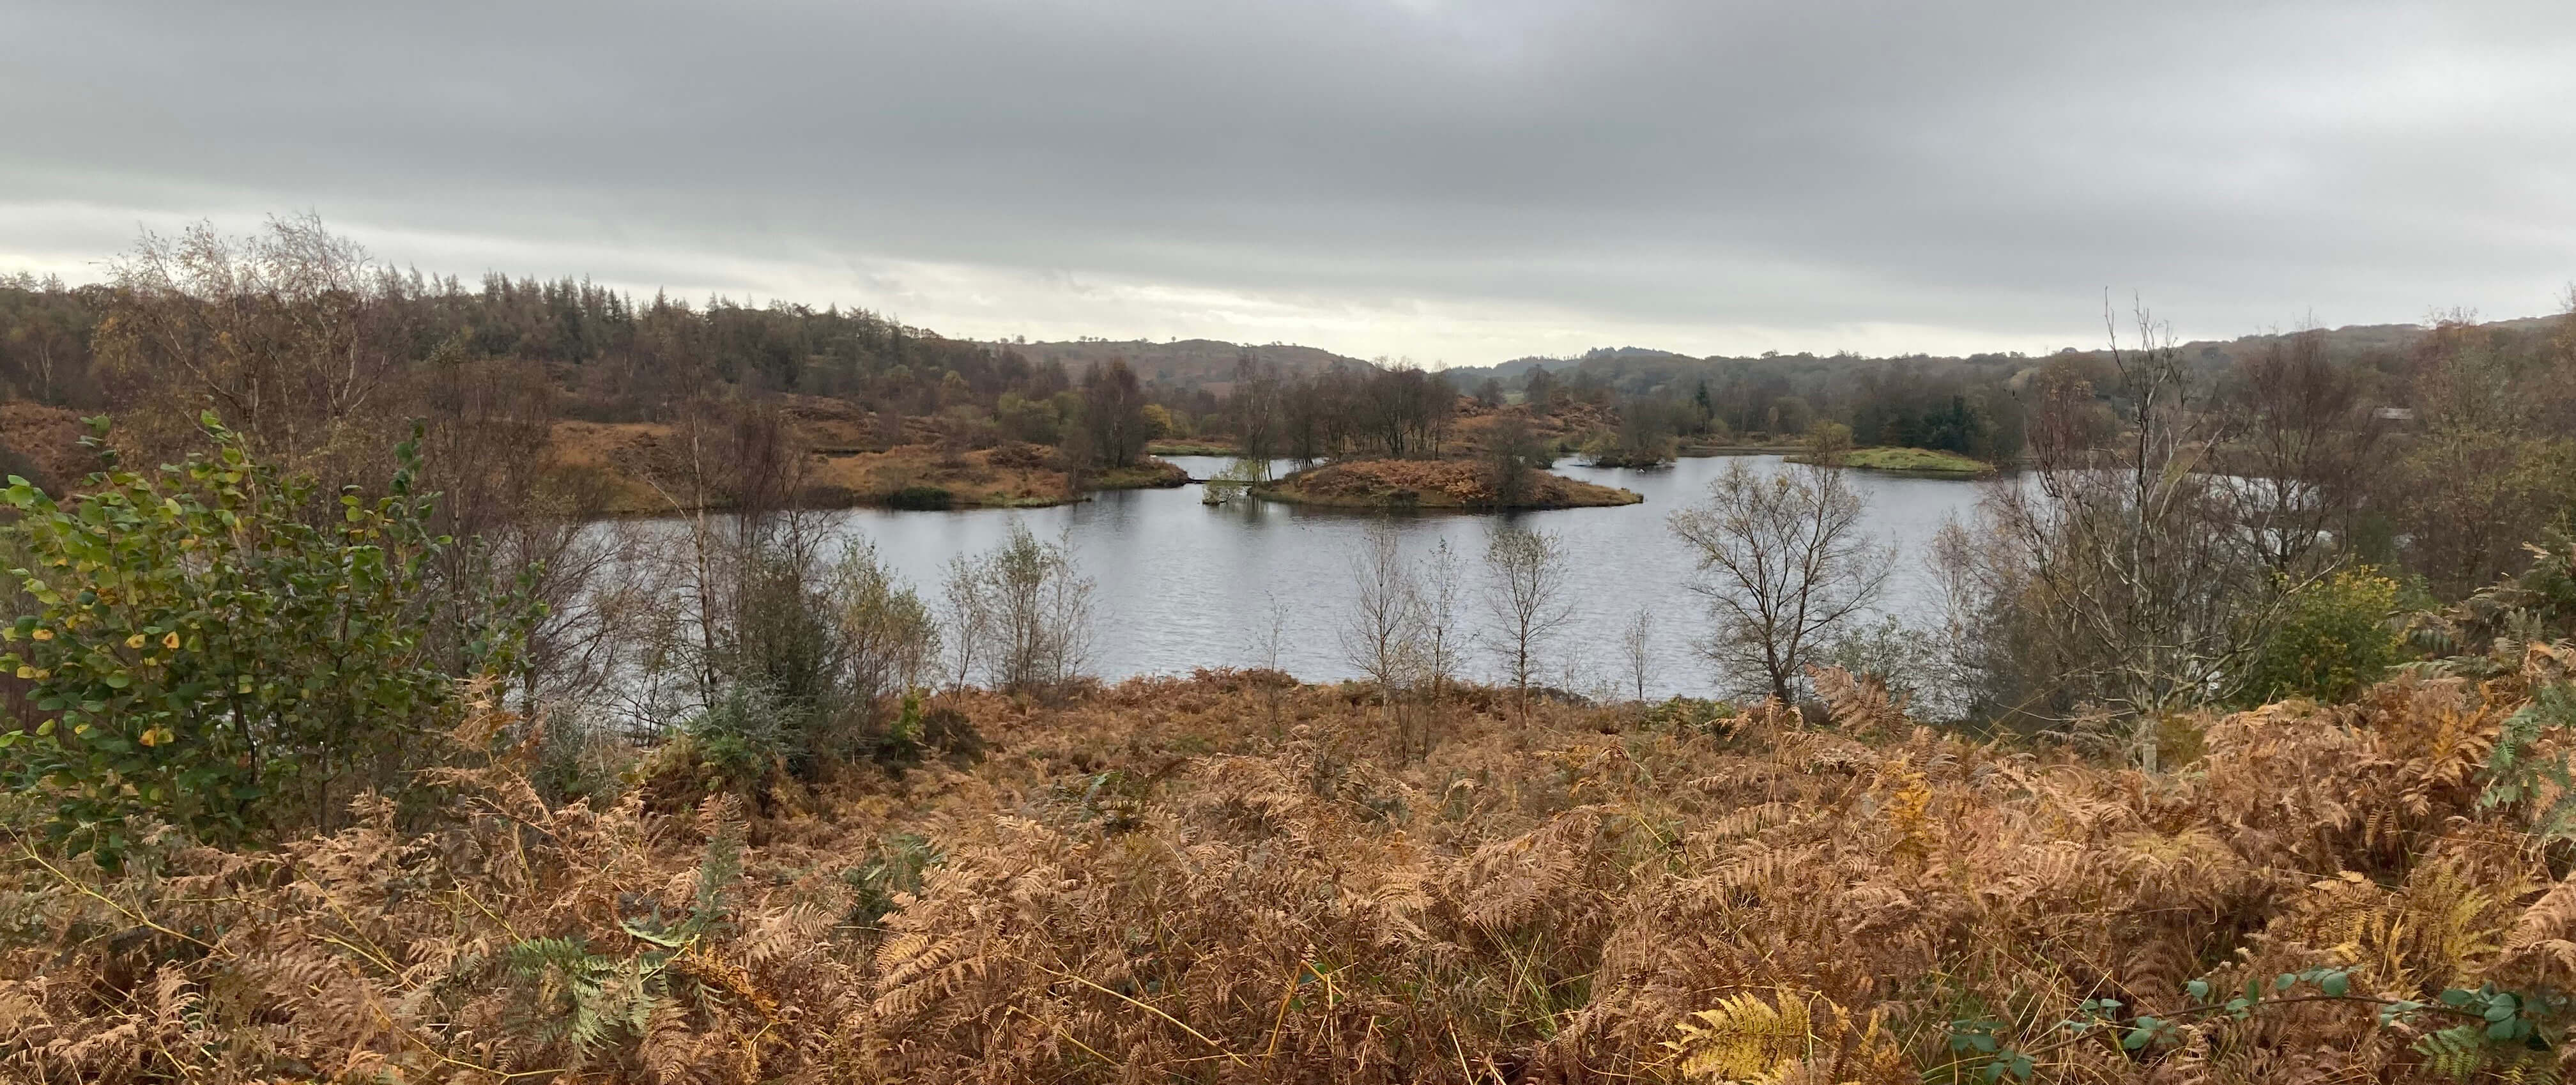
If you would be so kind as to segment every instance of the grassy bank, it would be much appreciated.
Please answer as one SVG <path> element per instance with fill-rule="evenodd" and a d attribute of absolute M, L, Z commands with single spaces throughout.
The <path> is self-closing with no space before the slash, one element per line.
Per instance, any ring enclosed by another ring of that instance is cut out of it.
<path fill-rule="evenodd" d="M 1508 500 L 1497 490 L 1484 463 L 1462 460 L 1369 460 L 1332 463 L 1297 472 L 1276 481 L 1252 486 L 1253 495 L 1269 500 L 1330 507 L 1392 509 L 1546 509 L 1613 506 L 1640 503 L 1643 497 L 1632 491 L 1593 484 L 1542 471 L 1531 473 L 1523 494 Z"/>

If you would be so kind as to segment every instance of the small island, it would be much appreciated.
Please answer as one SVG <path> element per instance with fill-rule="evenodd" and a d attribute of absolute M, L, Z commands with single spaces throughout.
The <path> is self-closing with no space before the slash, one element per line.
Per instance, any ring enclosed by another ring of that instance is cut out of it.
<path fill-rule="evenodd" d="M 1633 491 L 1594 484 L 1529 467 L 1508 479 L 1488 462 L 1462 459 L 1426 460 L 1377 459 L 1328 463 L 1250 487 L 1254 496 L 1267 500 L 1328 507 L 1392 509 L 1525 510 L 1618 506 L 1640 503 L 1644 497 Z"/>
<path fill-rule="evenodd" d="M 1853 449 L 1836 453 L 1827 461 L 1839 466 L 1888 473 L 1930 478 L 1961 479 L 1980 477 L 1994 473 L 1996 468 L 1991 464 L 1952 452 L 1905 447 L 1883 446 Z M 1805 463 L 1815 462 L 1815 455 L 1810 452 L 1786 457 L 1790 462 Z"/>

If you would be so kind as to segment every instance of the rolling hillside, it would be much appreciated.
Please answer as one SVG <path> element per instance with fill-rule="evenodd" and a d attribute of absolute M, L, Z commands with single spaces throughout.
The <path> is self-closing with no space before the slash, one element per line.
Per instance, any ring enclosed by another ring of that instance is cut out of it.
<path fill-rule="evenodd" d="M 1078 377 L 1092 366 L 1114 359 L 1125 359 L 1145 381 L 1181 390 L 1205 390 L 1221 395 L 1231 386 L 1238 361 L 1248 357 L 1259 363 L 1275 364 L 1288 373 L 1301 375 L 1337 366 L 1369 367 L 1372 363 L 1311 347 L 1281 344 L 1249 345 L 1204 339 L 1162 342 L 1093 340 L 999 344 L 1035 362 L 1057 361 Z"/>

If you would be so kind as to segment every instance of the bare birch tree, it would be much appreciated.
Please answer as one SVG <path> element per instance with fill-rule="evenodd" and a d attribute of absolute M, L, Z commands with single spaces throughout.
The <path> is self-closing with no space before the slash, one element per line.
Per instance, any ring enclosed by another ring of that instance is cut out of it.
<path fill-rule="evenodd" d="M 2212 450 L 2233 438 L 2223 415 L 2199 409 L 2189 372 L 2169 333 L 2139 309 L 2135 345 L 2124 345 L 2114 324 L 2110 357 L 2120 380 L 2121 432 L 2107 444 L 2088 440 L 2064 417 L 2094 402 L 2090 387 L 2068 375 L 2043 388 L 2032 447 L 2035 470 L 2031 486 L 1998 488 L 1990 494 L 1984 512 L 2005 544 L 2006 580 L 2018 583 L 2018 606 L 2050 653 L 2048 664 L 2071 688 L 2125 726 L 2123 741 L 2142 768 L 2156 770 L 2161 721 L 2179 710 L 2225 695 L 2237 672 L 2276 626 L 2286 597 L 2318 574 L 2322 564 L 2272 550 L 2285 527 L 2211 467 Z"/>
<path fill-rule="evenodd" d="M 953 561 L 947 580 L 947 612 L 957 644 L 951 658 L 961 676 L 980 666 L 991 687 L 1018 692 L 1053 691 L 1078 676 L 1089 655 L 1091 580 L 1082 576 L 1073 560 L 1068 538 L 1042 543 L 1022 524 L 1014 522 L 1007 540 L 978 559 Z"/>
<path fill-rule="evenodd" d="M 1653 678 L 1655 636 L 1653 607 L 1638 607 L 1621 633 L 1621 661 L 1624 665 L 1634 700 L 1643 703 L 1647 697 L 1647 689 Z"/>
<path fill-rule="evenodd" d="M 1565 550 L 1557 534 L 1504 525 L 1495 532 L 1487 547 L 1488 582 L 1485 599 L 1496 624 L 1494 648 L 1515 688 L 1519 713 L 1526 718 L 1531 681 L 1540 671 L 1544 646 L 1572 615 L 1572 601 L 1568 587 Z"/>
<path fill-rule="evenodd" d="M 1860 527 L 1866 504 L 1839 468 L 1792 465 L 1776 473 L 1759 473 L 1736 461 L 1713 483 L 1704 504 L 1672 515 L 1669 528 L 1697 551 L 1699 574 L 1690 587 L 1709 601 L 1716 629 L 1701 651 L 1749 692 L 1763 692 L 1784 702 L 1793 701 L 1806 664 L 1830 633 L 1867 608 L 1879 596 L 1893 565 L 1893 551 L 1870 538 Z"/>
<path fill-rule="evenodd" d="M 1280 701 L 1287 688 L 1295 684 L 1284 672 L 1282 664 L 1288 617 L 1287 605 L 1274 592 L 1265 590 L 1265 615 L 1267 620 L 1260 636 L 1261 661 L 1260 686 L 1263 693 L 1269 724 L 1274 738 L 1278 737 L 1280 730 Z"/>
<path fill-rule="evenodd" d="M 1424 701 L 1422 719 L 1413 736 L 1413 754 L 1427 757 L 1442 723 L 1449 686 L 1455 681 L 1466 643 L 1460 604 L 1462 574 L 1455 550 L 1443 539 L 1422 562 L 1413 586 L 1417 629 L 1416 656 Z"/>
<path fill-rule="evenodd" d="M 1396 701 L 1413 668 L 1413 643 L 1419 623 L 1418 599 L 1396 530 L 1382 522 L 1371 526 L 1353 570 L 1357 590 L 1347 622 L 1338 636 L 1346 661 L 1377 684 L 1390 732 L 1396 728 Z"/>

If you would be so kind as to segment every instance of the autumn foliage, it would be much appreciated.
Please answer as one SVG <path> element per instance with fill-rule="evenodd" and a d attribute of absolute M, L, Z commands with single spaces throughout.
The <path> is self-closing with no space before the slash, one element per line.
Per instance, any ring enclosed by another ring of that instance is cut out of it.
<path fill-rule="evenodd" d="M 1280 686 L 1262 671 L 1130 682 L 1050 708 L 976 692 L 945 700 L 988 739 L 990 756 L 808 786 L 777 777 L 756 806 L 731 793 L 676 807 L 648 779 L 614 797 L 551 802 L 528 782 L 543 727 L 486 705 L 450 740 L 483 766 L 428 772 L 413 788 L 437 808 L 417 818 L 372 794 L 353 803 L 353 827 L 261 852 L 222 852 L 150 833 L 120 876 L 18 842 L 0 900 L 0 1063 L 13 1080 L 1592 1082 L 1596 1081 L 2355 1081 L 2447 1072 L 2551 1078 L 2576 972 L 2576 887 L 2531 821 L 2559 795 L 2543 774 L 2499 791 L 2504 776 L 2561 752 L 2563 729 L 2533 715 L 2532 692 L 2564 681 L 2568 655 L 2535 647 L 2517 672 L 2486 680 L 2410 675 L 2337 707 L 2294 702 L 2199 722 L 2201 758 L 2161 777 L 1916 728 L 1882 689 L 1831 670 L 1816 675 L 1834 718 L 1819 727 L 1780 707 L 1724 716 L 1548 704 L 1519 719 L 1501 693 L 1465 690 L 1428 758 L 1396 757 L 1364 687 Z M 2461 1018 L 2523 1037 L 2468 1041 Z M 2251 982 L 2265 996 L 2240 1012 L 2220 1005 Z"/>
<path fill-rule="evenodd" d="M 1531 507 L 1580 507 L 1633 504 L 1642 499 L 1635 493 L 1543 472 L 1533 472 L 1526 492 L 1508 500 L 1494 473 L 1483 460 L 1345 460 L 1306 470 L 1255 491 L 1273 499 L 1315 504 L 1366 507 L 1404 506 L 1462 508 Z"/>

